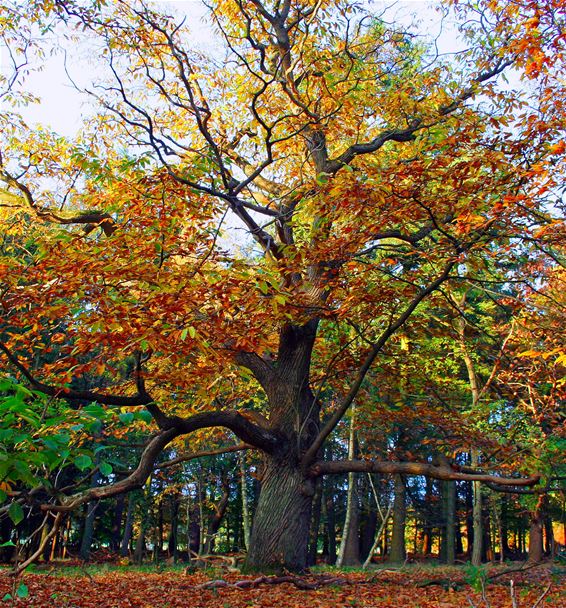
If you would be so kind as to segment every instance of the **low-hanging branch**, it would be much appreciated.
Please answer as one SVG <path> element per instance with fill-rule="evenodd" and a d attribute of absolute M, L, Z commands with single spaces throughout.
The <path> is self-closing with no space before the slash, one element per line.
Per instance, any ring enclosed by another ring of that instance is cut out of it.
<path fill-rule="evenodd" d="M 535 486 L 540 480 L 541 476 L 537 474 L 526 478 L 504 477 L 479 471 L 473 472 L 464 472 L 456 466 L 443 465 L 439 466 L 428 463 L 361 460 L 330 462 L 320 461 L 313 464 L 310 468 L 311 474 L 316 477 L 327 474 L 340 474 L 352 472 L 362 473 L 399 474 L 428 477 L 441 480 L 452 481 L 477 481 L 490 484 L 493 489 L 508 488 L 512 492 L 512 488 L 521 488 Z"/>

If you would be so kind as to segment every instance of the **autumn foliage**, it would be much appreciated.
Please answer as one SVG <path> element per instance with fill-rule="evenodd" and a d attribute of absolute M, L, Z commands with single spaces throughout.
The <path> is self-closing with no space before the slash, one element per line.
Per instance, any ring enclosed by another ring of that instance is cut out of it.
<path fill-rule="evenodd" d="M 49 51 L 51 30 L 96 50 L 100 70 L 84 88 L 92 102 L 93 113 L 74 138 L 27 125 L 13 107 L 2 118 L 1 154 L 0 349 L 5 370 L 38 393 L 7 392 L 16 399 L 14 427 L 36 424 L 36 433 L 45 432 L 44 418 L 27 420 L 22 412 L 39 394 L 74 404 L 51 428 L 75 447 L 74 464 L 83 471 L 96 463 L 86 444 L 129 439 L 128 423 L 145 437 L 145 451 L 122 480 L 106 469 L 106 483 L 57 486 L 56 469 L 68 456 L 43 467 L 46 482 L 37 499 L 22 493 L 43 462 L 14 467 L 0 462 L 5 497 L 57 514 L 143 486 L 166 447 L 178 455 L 225 448 L 255 450 L 262 458 L 261 488 L 247 564 L 253 570 L 269 565 L 303 569 L 315 487 L 318 477 L 349 472 L 422 475 L 444 480 L 483 481 L 498 489 L 551 486 L 556 472 L 539 449 L 529 461 L 499 425 L 481 426 L 487 410 L 496 422 L 511 408 L 531 407 L 530 422 L 552 437 L 564 418 L 554 411 L 563 398 L 564 347 L 555 329 L 548 337 L 541 327 L 558 327 L 563 298 L 563 226 L 559 196 L 564 173 L 564 8 L 559 1 L 447 3 L 461 24 L 467 47 L 454 58 L 438 56 L 434 44 L 355 4 L 344 0 L 271 2 L 218 0 L 210 6 L 210 19 L 218 38 L 218 51 L 208 56 L 191 44 L 190 25 L 161 7 L 139 2 L 3 2 L 4 38 L 17 56 Z M 354 402 L 362 408 L 364 457 L 335 462 L 325 456 L 325 445 L 339 434 Z M 422 422 L 416 437 L 436 454 L 403 445 L 378 445 L 377 435 L 397 432 L 390 422 Z M 427 378 L 422 361 L 457 355 L 460 384 L 446 382 L 448 364 Z M 449 463 L 454 454 L 475 449 L 496 454 L 471 467 Z M 17 71 L 4 81 L 4 99 L 14 104 L 25 81 Z M 88 408 L 101 425 L 78 419 L 72 408 Z M 476 375 L 487 381 L 478 389 Z"/>

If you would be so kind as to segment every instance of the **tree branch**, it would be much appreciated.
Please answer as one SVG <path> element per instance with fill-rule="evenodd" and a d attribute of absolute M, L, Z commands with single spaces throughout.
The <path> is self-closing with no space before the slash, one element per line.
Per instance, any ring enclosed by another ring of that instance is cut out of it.
<path fill-rule="evenodd" d="M 463 472 L 456 467 L 445 466 L 438 466 L 428 463 L 406 462 L 370 461 L 350 460 L 352 461 L 325 462 L 321 461 L 317 462 L 310 467 L 311 474 L 316 477 L 327 474 L 338 474 L 355 472 L 389 474 L 399 474 L 430 477 L 435 479 L 444 480 L 467 481 L 477 481 L 490 484 L 494 489 L 503 488 L 522 488 L 536 485 L 540 479 L 540 474 L 525 478 L 517 478 L 503 477 L 482 472 Z"/>

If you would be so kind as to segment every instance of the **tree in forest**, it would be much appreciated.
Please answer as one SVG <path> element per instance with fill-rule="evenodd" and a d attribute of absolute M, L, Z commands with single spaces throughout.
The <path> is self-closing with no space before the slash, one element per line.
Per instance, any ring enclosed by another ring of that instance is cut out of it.
<path fill-rule="evenodd" d="M 92 402 L 126 416 L 144 407 L 154 422 L 138 466 L 121 481 L 63 492 L 59 486 L 41 492 L 42 509 L 60 514 L 86 503 L 142 487 L 167 446 L 180 453 L 189 445 L 206 447 L 223 441 L 227 449 L 249 448 L 262 453 L 261 490 L 252 528 L 246 567 L 302 569 L 306 563 L 312 503 L 317 477 L 339 473 L 364 472 L 492 482 L 493 487 L 533 486 L 539 477 L 500 476 L 495 468 L 463 472 L 448 463 L 376 460 L 325 461 L 323 448 L 355 401 L 365 398 L 364 383 L 386 347 L 426 299 L 441 288 L 468 282 L 486 263 L 526 267 L 525 260 L 553 254 L 559 244 L 547 228 L 557 223 L 550 203 L 565 152 L 559 134 L 564 96 L 559 74 L 563 66 L 563 10 L 558 1 L 456 4 L 471 47 L 456 61 L 437 56 L 435 48 L 406 30 L 348 1 L 220 0 L 212 3 L 209 16 L 218 35 L 218 53 L 210 57 L 192 47 L 185 22 L 140 1 L 33 1 L 25 4 L 2 2 L 5 42 L 12 47 L 16 69 L 21 53 L 46 52 L 41 35 L 58 30 L 71 38 L 84 35 L 100 60 L 98 81 L 87 87 L 99 110 L 73 140 L 42 129 L 30 129 L 13 111 L 3 117 L 1 164 L 2 231 L 0 351 L 14 374 L 40 392 L 81 405 Z M 514 67 L 539 94 L 498 85 L 500 77 Z M 4 82 L 6 101 L 19 99 L 20 73 Z M 92 375 L 101 379 L 97 386 L 83 387 Z"/>

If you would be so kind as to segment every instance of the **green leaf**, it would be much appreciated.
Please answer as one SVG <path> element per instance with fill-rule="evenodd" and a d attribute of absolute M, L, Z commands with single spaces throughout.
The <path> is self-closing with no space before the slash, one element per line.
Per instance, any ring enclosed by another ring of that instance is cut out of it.
<path fill-rule="evenodd" d="M 74 459 L 74 463 L 77 468 L 82 471 L 83 471 L 88 468 L 92 465 L 92 459 L 87 455 L 79 455 Z"/>
<path fill-rule="evenodd" d="M 107 477 L 111 474 L 113 470 L 112 465 L 111 465 L 107 462 L 102 462 L 100 465 L 99 469 L 101 474 Z"/>
<path fill-rule="evenodd" d="M 1 490 L 0 491 L 0 503 L 2 503 L 7 499 L 7 495 L 5 491 Z M 2 546 L 1 544 L 0 546 Z"/>
<path fill-rule="evenodd" d="M 124 412 L 126 413 L 122 413 L 119 415 L 119 419 L 122 423 L 127 424 L 131 423 L 134 419 L 134 414 L 131 412 Z"/>
<path fill-rule="evenodd" d="M 28 586 L 23 583 L 21 583 L 17 589 L 16 594 L 18 598 L 24 598 L 28 597 L 29 593 Z"/>
<path fill-rule="evenodd" d="M 2 601 L 7 601 L 13 599 L 11 594 L 10 593 L 7 593 L 2 597 Z"/>
<path fill-rule="evenodd" d="M 24 513 L 22 508 L 20 504 L 16 503 L 12 503 L 9 508 L 8 514 L 13 523 L 16 525 L 21 522 L 24 518 Z"/>
<path fill-rule="evenodd" d="M 5 547 L 14 547 L 17 545 L 11 541 L 7 541 L 5 542 L 0 544 L 0 548 Z"/>
<path fill-rule="evenodd" d="M 136 413 L 136 418 L 139 419 L 148 424 L 152 422 L 153 418 L 150 412 L 146 410 L 142 410 L 137 412 Z"/>

